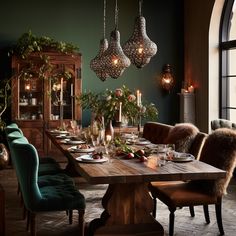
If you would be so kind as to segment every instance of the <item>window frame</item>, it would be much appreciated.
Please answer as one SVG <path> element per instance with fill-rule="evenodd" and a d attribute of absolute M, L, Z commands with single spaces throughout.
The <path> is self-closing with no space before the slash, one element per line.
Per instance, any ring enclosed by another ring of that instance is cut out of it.
<path fill-rule="evenodd" d="M 219 113 L 220 118 L 229 119 L 230 119 L 230 109 L 236 109 L 236 107 L 232 107 L 228 106 L 229 102 L 229 88 L 228 90 L 229 84 L 227 77 L 228 78 L 233 77 L 228 75 L 228 54 L 229 50 L 236 49 L 236 40 L 229 40 L 230 27 L 231 17 L 232 10 L 234 3 L 235 0 L 226 0 L 223 9 L 221 20 L 220 29 L 219 46 L 220 56 L 219 60 L 220 64 L 220 107 L 220 115 Z M 236 78 L 236 75 L 232 76 Z"/>

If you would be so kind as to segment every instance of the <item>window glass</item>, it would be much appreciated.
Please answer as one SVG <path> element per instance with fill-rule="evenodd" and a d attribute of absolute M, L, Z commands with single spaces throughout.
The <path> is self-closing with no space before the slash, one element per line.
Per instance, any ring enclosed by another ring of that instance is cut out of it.
<path fill-rule="evenodd" d="M 232 75 L 236 75 L 236 49 L 233 49 L 229 50 L 229 57 L 228 64 L 229 62 L 228 67 L 229 71 L 228 74 L 232 76 Z"/>
<path fill-rule="evenodd" d="M 232 10 L 232 15 L 230 27 L 229 40 L 236 40 L 236 1 L 234 1 L 234 4 Z"/>

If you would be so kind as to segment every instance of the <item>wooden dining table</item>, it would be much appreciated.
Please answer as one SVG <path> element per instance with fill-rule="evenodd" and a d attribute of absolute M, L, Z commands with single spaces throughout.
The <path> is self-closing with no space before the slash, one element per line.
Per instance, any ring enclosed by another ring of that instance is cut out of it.
<path fill-rule="evenodd" d="M 81 154 L 70 152 L 68 149 L 71 145 L 61 143 L 60 139 L 57 139 L 56 136 L 49 131 L 45 131 L 53 144 L 57 146 L 66 157 L 68 161 L 68 170 L 72 170 L 86 179 L 89 184 L 108 184 L 108 188 L 102 200 L 102 205 L 104 210 L 99 219 L 92 220 L 89 224 L 87 231 L 87 235 L 112 236 L 151 236 L 164 235 L 164 230 L 162 226 L 152 215 L 153 205 L 153 201 L 149 192 L 148 184 L 153 181 L 182 181 L 204 179 L 217 179 L 226 177 L 226 172 L 222 170 L 209 165 L 200 161 L 195 160 L 188 162 L 183 162 L 179 163 L 170 161 L 163 166 L 157 166 L 157 155 L 155 154 L 149 157 L 147 161 L 141 163 L 137 158 L 132 159 L 116 158 L 111 162 L 109 161 L 102 163 L 85 163 L 75 160 Z"/>

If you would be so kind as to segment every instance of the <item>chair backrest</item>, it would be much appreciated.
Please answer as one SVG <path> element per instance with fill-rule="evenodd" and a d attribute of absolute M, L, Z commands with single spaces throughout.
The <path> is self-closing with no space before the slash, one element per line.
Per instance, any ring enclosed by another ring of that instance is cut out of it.
<path fill-rule="evenodd" d="M 148 122 L 144 124 L 143 133 L 143 137 L 148 140 L 155 144 L 159 144 L 164 143 L 164 141 L 170 130 L 171 128 L 172 130 L 173 126 L 161 123 L 155 122 Z"/>
<path fill-rule="evenodd" d="M 236 123 L 229 121 L 231 120 L 221 119 L 214 119 L 216 120 L 212 120 L 211 123 L 211 129 L 214 130 L 221 128 L 223 128 L 236 129 Z"/>
<path fill-rule="evenodd" d="M 24 138 L 19 138 L 12 141 L 12 149 L 16 172 L 18 180 L 20 184 L 21 190 L 26 208 L 30 210 L 34 210 L 37 205 L 38 208 L 39 203 L 42 198 L 38 185 L 38 172 L 39 160 L 37 151 L 33 145 L 28 143 Z"/>
<path fill-rule="evenodd" d="M 230 180 L 232 176 L 233 171 L 236 165 L 236 131 L 226 128 L 218 129 L 210 134 L 207 137 L 201 153 L 200 160 L 211 165 L 224 170 L 227 171 L 226 178 L 221 179 L 214 181 L 205 181 L 205 188 L 206 190 L 218 195 L 219 196 L 226 194 L 226 190 Z"/>
<path fill-rule="evenodd" d="M 6 136 L 7 135 L 12 132 L 14 131 L 18 131 L 22 133 L 23 134 L 22 130 L 20 129 L 16 123 L 13 123 L 9 125 L 4 128 L 5 132 Z"/>
<path fill-rule="evenodd" d="M 199 132 L 198 128 L 194 125 L 189 123 L 178 123 L 180 124 L 176 124 L 169 132 L 164 142 L 167 143 L 171 143 L 175 144 L 176 151 L 180 152 L 184 152 L 188 153 L 193 142 L 195 138 Z"/>
<path fill-rule="evenodd" d="M 197 161 L 198 160 L 200 159 L 200 156 L 203 146 L 208 135 L 208 134 L 202 132 L 198 132 L 194 139 L 193 140 L 193 141 L 189 149 L 189 153 L 193 155 Z"/>

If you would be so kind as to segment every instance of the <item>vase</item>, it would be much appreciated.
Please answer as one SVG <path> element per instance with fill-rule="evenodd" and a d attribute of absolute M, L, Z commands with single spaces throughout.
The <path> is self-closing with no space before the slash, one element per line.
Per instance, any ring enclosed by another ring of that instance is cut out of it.
<path fill-rule="evenodd" d="M 105 131 L 105 137 L 110 136 L 112 140 L 114 137 L 114 129 L 112 124 L 112 120 L 109 120 L 109 121 L 106 126 Z"/>

